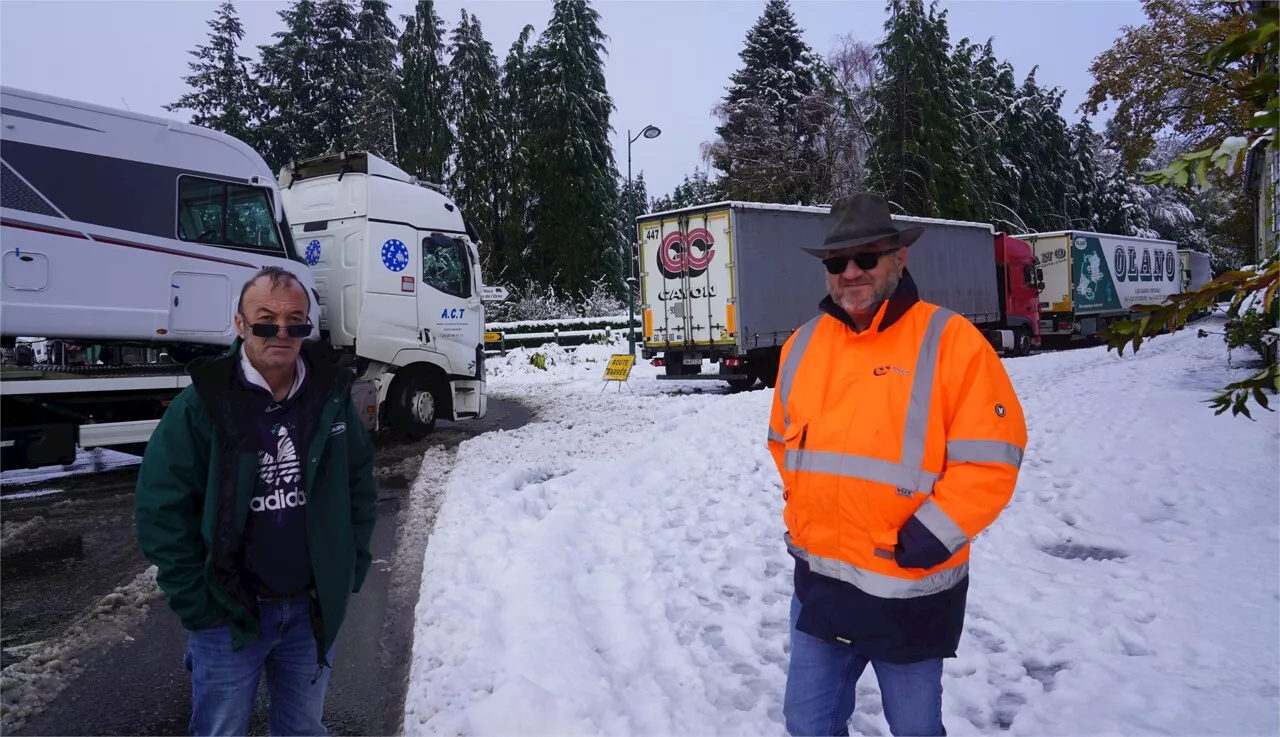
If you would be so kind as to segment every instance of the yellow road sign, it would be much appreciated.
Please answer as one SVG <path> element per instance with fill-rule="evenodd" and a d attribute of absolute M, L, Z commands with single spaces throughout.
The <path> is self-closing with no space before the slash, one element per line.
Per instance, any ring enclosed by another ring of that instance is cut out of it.
<path fill-rule="evenodd" d="M 493 342 L 497 342 L 501 341 L 503 337 L 502 333 L 498 332 L 485 332 L 484 335 L 484 342 L 488 343 Z"/>
<path fill-rule="evenodd" d="M 604 377 L 604 381 L 627 381 L 631 370 L 635 362 L 635 356 L 628 354 L 620 354 L 616 355 L 612 355 L 606 367 Z"/>

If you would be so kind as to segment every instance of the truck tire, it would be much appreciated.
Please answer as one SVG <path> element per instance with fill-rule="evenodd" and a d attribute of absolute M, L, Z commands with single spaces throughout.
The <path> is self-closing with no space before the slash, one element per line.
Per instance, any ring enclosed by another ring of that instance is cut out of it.
<path fill-rule="evenodd" d="M 1015 341 L 1014 356 L 1026 356 L 1031 354 L 1033 347 L 1033 341 L 1030 329 L 1023 327 L 1015 329 Z"/>
<path fill-rule="evenodd" d="M 753 374 L 746 378 L 740 379 L 727 380 L 726 382 L 733 392 L 740 392 L 749 390 L 755 386 L 756 378 Z"/>
<path fill-rule="evenodd" d="M 440 403 L 438 389 L 427 375 L 415 372 L 398 375 L 394 380 L 388 396 L 388 424 L 393 435 L 401 439 L 416 442 L 424 439 L 434 431 Z"/>

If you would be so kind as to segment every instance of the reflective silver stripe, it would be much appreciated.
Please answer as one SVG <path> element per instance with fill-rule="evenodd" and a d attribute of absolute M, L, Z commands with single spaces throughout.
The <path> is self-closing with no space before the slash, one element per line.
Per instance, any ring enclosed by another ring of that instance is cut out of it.
<path fill-rule="evenodd" d="M 951 589 L 965 578 L 968 572 L 968 562 L 914 580 L 877 573 L 839 560 L 821 557 L 810 553 L 794 544 L 788 533 L 785 537 L 788 550 L 793 556 L 806 561 L 813 573 L 847 582 L 866 593 L 880 598 L 903 599 L 927 596 Z"/>
<path fill-rule="evenodd" d="M 829 474 L 871 481 L 930 494 L 938 478 L 936 474 L 916 468 L 912 469 L 897 463 L 869 457 L 825 451 L 787 450 L 784 459 L 784 469 Z"/>
<path fill-rule="evenodd" d="M 789 426 L 789 396 L 792 386 L 792 382 L 801 362 L 806 348 L 822 316 L 820 315 L 805 323 L 797 332 L 791 348 L 781 368 L 778 381 L 779 395 L 784 414 L 784 428 Z"/>
<path fill-rule="evenodd" d="M 947 443 L 947 462 L 1005 463 L 1019 469 L 1023 458 L 1023 450 L 1016 445 L 1002 441 L 988 440 L 952 440 Z"/>
<path fill-rule="evenodd" d="M 772 442 L 785 443 L 785 437 L 771 428 L 769 428 L 768 433 L 768 440 Z"/>
<path fill-rule="evenodd" d="M 901 464 L 907 468 L 918 469 L 923 465 L 933 386 L 941 340 L 946 323 L 955 313 L 944 308 L 938 308 L 930 317 L 919 350 L 903 430 Z"/>
<path fill-rule="evenodd" d="M 970 541 L 963 530 L 931 498 L 918 508 L 914 515 L 950 552 L 954 553 Z"/>

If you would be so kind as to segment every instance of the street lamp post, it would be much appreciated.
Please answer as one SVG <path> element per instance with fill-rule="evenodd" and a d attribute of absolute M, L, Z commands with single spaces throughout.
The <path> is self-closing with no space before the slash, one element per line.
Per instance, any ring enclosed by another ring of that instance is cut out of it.
<path fill-rule="evenodd" d="M 627 131 L 628 136 L 627 159 L 628 163 L 627 178 L 628 201 L 627 210 L 628 215 L 627 226 L 628 294 L 628 327 L 629 349 L 630 355 L 635 356 L 634 311 L 635 289 L 636 285 L 635 240 L 634 193 L 632 184 L 631 145 L 642 136 L 648 139 L 657 138 L 661 133 L 660 129 L 652 125 L 647 125 L 634 138 L 630 136 L 630 130 Z"/>

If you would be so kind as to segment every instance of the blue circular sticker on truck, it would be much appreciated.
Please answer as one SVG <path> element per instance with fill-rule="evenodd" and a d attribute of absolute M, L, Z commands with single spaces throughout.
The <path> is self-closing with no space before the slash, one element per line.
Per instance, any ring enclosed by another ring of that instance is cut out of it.
<path fill-rule="evenodd" d="M 315 266 L 319 261 L 321 253 L 321 245 L 318 240 L 312 239 L 305 250 L 305 259 L 308 265 Z"/>
<path fill-rule="evenodd" d="M 389 239 L 384 244 L 381 250 L 381 256 L 384 266 L 389 270 L 393 272 L 398 272 L 403 270 L 407 267 L 409 258 L 408 249 L 403 242 L 396 239 Z"/>

